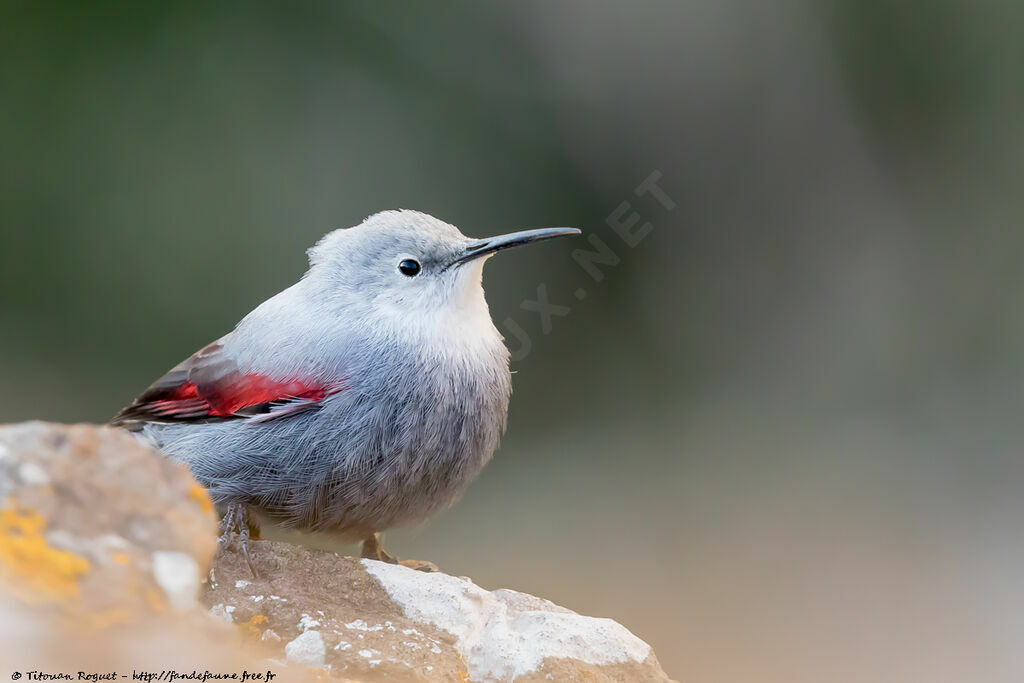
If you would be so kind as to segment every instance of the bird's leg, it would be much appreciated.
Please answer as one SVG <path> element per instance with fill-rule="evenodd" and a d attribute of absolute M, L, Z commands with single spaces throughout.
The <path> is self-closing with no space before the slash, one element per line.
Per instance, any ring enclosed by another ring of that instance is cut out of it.
<path fill-rule="evenodd" d="M 249 521 L 248 508 L 244 503 L 229 503 L 225 514 L 221 521 L 221 535 L 217 541 L 225 547 L 229 547 L 232 533 L 236 533 L 239 545 L 248 567 L 253 577 L 257 577 L 257 573 L 252 562 L 248 549 L 248 542 L 252 535 L 252 529 L 256 524 Z M 258 535 L 258 526 L 255 531 Z"/>
<path fill-rule="evenodd" d="M 228 545 L 231 535 L 235 528 L 235 521 L 237 505 L 233 503 L 228 505 L 224 514 L 220 521 L 220 535 L 218 538 L 218 545 Z"/>
<path fill-rule="evenodd" d="M 383 548 L 380 542 L 379 534 L 373 533 L 362 542 L 361 557 L 394 564 L 398 563 L 398 559 L 386 552 Z"/>
<path fill-rule="evenodd" d="M 361 557 L 393 564 L 399 564 L 419 571 L 430 572 L 439 572 L 437 565 L 429 561 L 409 560 L 402 561 L 386 552 L 383 548 L 380 541 L 379 534 L 373 533 L 365 539 L 362 544 Z"/>

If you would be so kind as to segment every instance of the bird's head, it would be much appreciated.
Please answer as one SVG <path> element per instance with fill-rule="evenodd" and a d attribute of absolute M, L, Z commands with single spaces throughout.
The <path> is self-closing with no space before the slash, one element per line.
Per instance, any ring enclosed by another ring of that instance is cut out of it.
<path fill-rule="evenodd" d="M 483 262 L 498 251 L 559 236 L 580 233 L 576 228 L 545 228 L 480 239 L 467 238 L 456 227 L 421 212 L 406 210 L 378 212 L 357 226 L 328 233 L 309 252 L 311 268 L 306 277 L 317 280 L 317 291 L 347 306 L 369 307 L 376 311 L 408 319 L 418 313 L 433 315 L 444 313 L 453 315 L 487 313 L 481 281 Z"/>

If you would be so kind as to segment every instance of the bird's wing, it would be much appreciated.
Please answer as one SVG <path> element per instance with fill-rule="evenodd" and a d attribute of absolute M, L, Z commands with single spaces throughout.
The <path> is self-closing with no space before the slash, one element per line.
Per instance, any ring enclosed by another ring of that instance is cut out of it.
<path fill-rule="evenodd" d="M 110 423 L 114 426 L 129 426 L 149 422 L 178 423 L 214 422 L 241 418 L 268 420 L 316 408 L 326 397 L 343 389 L 342 383 L 327 384 L 317 381 L 298 379 L 274 379 L 265 375 L 242 371 L 237 364 L 223 349 L 229 334 L 219 340 L 205 347 L 161 377 L 130 405 L 120 411 Z"/>

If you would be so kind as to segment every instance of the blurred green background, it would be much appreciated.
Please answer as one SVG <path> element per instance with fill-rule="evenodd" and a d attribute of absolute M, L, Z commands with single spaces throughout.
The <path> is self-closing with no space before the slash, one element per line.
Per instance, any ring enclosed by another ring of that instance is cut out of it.
<path fill-rule="evenodd" d="M 493 588 L 506 586 L 538 594 L 584 613 L 612 617 L 652 644 L 668 673 L 683 681 L 1004 681 L 1024 679 L 1024 563 L 1020 396 L 1024 372 L 1024 105 L 1024 5 L 1008 0 L 741 2 L 377 3 L 55 3 L 3 0 L 0 22 L 0 420 L 105 421 L 147 384 L 304 272 L 305 249 L 324 233 L 386 208 L 417 208 L 456 224 L 472 237 L 548 225 L 577 225 L 611 245 L 622 260 L 596 284 L 571 257 L 572 243 L 559 241 L 492 260 L 484 277 L 492 313 L 510 343 L 509 316 L 531 336 L 532 351 L 517 363 L 509 431 L 496 458 L 458 506 L 420 527 L 390 533 L 387 546 Z M 636 248 L 627 248 L 605 221 L 625 201 L 654 228 Z M 544 334 L 537 315 L 520 307 L 540 286 L 571 311 Z M 633 189 L 653 172 L 677 206 L 671 211 Z"/>

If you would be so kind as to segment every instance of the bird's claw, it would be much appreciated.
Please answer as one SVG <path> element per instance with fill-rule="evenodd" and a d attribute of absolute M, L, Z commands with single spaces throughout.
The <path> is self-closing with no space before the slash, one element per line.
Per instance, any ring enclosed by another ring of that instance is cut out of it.
<path fill-rule="evenodd" d="M 218 539 L 218 544 L 225 548 L 231 547 L 231 541 L 237 539 L 239 548 L 254 579 L 258 576 L 249 552 L 248 543 L 251 537 L 251 533 L 248 516 L 248 507 L 242 503 L 230 503 L 224 516 L 221 521 L 221 534 Z"/>
<path fill-rule="evenodd" d="M 365 559 L 370 559 L 393 564 L 397 563 L 397 559 L 385 551 L 380 542 L 379 534 L 375 533 L 366 538 L 362 543 L 361 550 L 361 557 Z"/>
<path fill-rule="evenodd" d="M 438 572 L 440 571 L 437 565 L 429 561 L 411 560 L 406 560 L 402 561 L 386 552 L 381 545 L 379 535 L 375 533 L 366 538 L 362 543 L 361 554 L 362 558 L 400 565 L 419 571 L 428 572 Z"/>
<path fill-rule="evenodd" d="M 398 564 L 421 572 L 432 573 L 440 572 L 439 568 L 434 562 L 419 560 L 402 560 L 397 562 Z"/>

